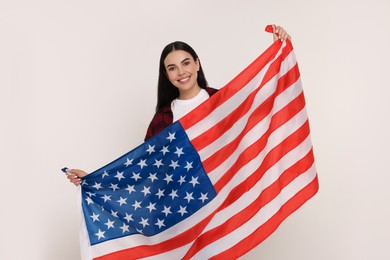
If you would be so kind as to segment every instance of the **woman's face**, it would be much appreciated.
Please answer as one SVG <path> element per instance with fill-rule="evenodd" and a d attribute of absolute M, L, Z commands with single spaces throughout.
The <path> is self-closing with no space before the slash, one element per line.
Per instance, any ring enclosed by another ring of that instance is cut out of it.
<path fill-rule="evenodd" d="M 166 76 L 173 85 L 179 89 L 180 96 L 194 92 L 200 88 L 197 82 L 197 78 L 199 69 L 199 60 L 194 60 L 190 53 L 182 50 L 176 50 L 169 53 L 165 59 L 164 64 L 166 72 Z"/>

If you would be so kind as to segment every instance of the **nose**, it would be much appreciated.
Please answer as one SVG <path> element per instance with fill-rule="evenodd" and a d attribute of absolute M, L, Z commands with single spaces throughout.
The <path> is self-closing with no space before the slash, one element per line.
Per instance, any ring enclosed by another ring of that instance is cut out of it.
<path fill-rule="evenodd" d="M 183 75 L 184 74 L 184 70 L 180 65 L 178 68 L 178 75 Z"/>

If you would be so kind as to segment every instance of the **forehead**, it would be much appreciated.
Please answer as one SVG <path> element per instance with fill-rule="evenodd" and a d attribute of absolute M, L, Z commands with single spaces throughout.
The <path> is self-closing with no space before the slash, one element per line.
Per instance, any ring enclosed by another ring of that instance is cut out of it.
<path fill-rule="evenodd" d="M 188 58 L 192 58 L 191 54 L 185 51 L 181 50 L 174 50 L 168 54 L 164 61 L 164 65 L 166 66 L 172 64 L 179 64 L 184 60 Z"/>

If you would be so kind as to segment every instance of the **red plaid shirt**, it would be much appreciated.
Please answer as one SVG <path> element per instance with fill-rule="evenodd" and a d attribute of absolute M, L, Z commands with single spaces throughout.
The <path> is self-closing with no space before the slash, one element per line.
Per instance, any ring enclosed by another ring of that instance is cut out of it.
<path fill-rule="evenodd" d="M 173 123 L 173 114 L 171 108 L 171 104 L 167 104 L 167 105 L 158 110 L 154 116 L 147 130 L 146 136 L 145 137 L 145 141 L 147 140 L 161 131 L 168 126 Z M 209 95 L 210 96 L 211 96 L 217 92 L 219 90 L 207 87 L 205 89 Z"/>

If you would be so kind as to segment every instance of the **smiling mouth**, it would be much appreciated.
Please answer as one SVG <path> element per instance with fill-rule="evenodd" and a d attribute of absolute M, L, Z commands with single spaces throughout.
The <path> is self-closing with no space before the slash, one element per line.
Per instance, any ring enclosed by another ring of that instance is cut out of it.
<path fill-rule="evenodd" d="M 190 76 L 179 80 L 178 81 L 182 83 L 187 82 L 190 78 Z"/>

